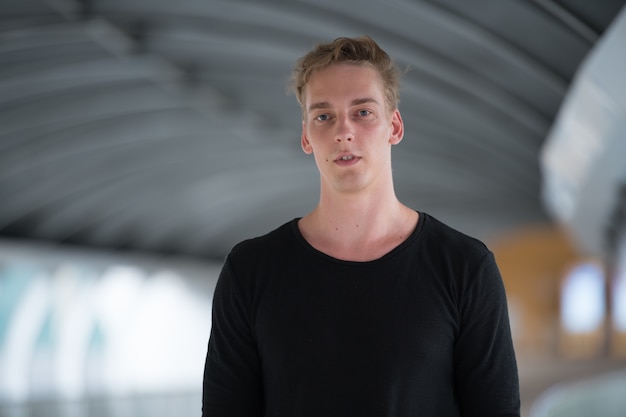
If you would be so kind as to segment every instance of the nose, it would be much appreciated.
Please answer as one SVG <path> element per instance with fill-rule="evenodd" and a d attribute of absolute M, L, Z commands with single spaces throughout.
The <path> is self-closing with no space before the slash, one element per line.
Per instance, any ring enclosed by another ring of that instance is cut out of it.
<path fill-rule="evenodd" d="M 354 139 L 354 135 L 351 123 L 350 122 L 347 117 L 338 118 L 337 129 L 335 135 L 335 140 L 337 143 L 346 142 L 352 142 Z"/>
<path fill-rule="evenodd" d="M 351 133 L 345 132 L 347 133 L 338 134 L 335 136 L 335 140 L 337 143 L 346 142 L 352 142 L 354 137 L 352 133 Z"/>

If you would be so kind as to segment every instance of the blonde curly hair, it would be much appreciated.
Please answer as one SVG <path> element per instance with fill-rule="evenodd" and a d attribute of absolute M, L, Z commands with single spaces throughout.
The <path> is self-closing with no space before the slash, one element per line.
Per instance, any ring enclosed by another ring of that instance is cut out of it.
<path fill-rule="evenodd" d="M 359 65 L 369 65 L 378 71 L 382 79 L 386 101 L 390 112 L 398 107 L 399 99 L 399 88 L 400 72 L 387 53 L 370 37 L 365 35 L 356 38 L 340 37 L 331 42 L 318 44 L 309 52 L 298 60 L 292 73 L 290 88 L 294 92 L 304 114 L 304 94 L 306 85 L 315 71 L 339 63 L 349 63 Z"/>

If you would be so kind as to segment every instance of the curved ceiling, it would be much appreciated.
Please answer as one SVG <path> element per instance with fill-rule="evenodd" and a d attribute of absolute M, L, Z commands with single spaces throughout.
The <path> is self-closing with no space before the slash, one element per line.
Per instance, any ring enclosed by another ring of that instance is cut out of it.
<path fill-rule="evenodd" d="M 299 149 L 300 109 L 286 88 L 293 63 L 316 43 L 340 36 L 372 35 L 407 72 L 402 81 L 401 106 L 406 132 L 404 141 L 394 149 L 394 172 L 399 198 L 411 206 L 430 213 L 465 232 L 484 239 L 512 228 L 549 221 L 541 201 L 540 149 L 579 65 L 624 4 L 624 0 L 506 1 L 438 1 L 392 0 L 383 2 L 344 0 L 291 1 L 123 0 L 4 0 L 0 13 L 0 237 L 123 250 L 192 256 L 221 260 L 235 242 L 266 231 L 309 211 L 318 199 L 318 176 L 313 160 Z"/>

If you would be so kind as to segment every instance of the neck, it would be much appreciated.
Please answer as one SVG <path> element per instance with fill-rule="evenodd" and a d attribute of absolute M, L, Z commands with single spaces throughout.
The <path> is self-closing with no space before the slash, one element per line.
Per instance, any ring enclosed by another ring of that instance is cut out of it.
<path fill-rule="evenodd" d="M 392 187 L 376 193 L 369 192 L 342 194 L 321 192 L 318 206 L 300 221 L 299 226 L 304 237 L 315 248 L 340 259 L 360 261 L 375 259 L 383 255 L 403 241 L 411 233 L 417 221 L 417 213 L 404 205 L 398 200 Z"/>
<path fill-rule="evenodd" d="M 319 221 L 318 226 L 323 229 L 328 227 L 330 231 L 339 229 L 344 233 L 354 233 L 361 235 L 366 232 L 373 233 L 378 229 L 392 224 L 403 206 L 398 200 L 392 189 L 390 192 L 370 193 L 333 194 L 321 192 L 319 204 L 311 214 Z M 369 226 L 366 228 L 360 228 L 365 225 Z"/>

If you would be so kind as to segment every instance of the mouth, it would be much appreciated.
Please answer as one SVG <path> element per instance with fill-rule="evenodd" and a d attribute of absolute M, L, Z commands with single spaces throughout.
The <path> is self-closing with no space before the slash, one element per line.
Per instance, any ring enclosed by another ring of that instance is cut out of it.
<path fill-rule="evenodd" d="M 357 156 L 352 154 L 344 154 L 339 156 L 335 159 L 335 163 L 339 164 L 341 166 L 348 166 L 357 163 L 357 161 L 361 158 Z"/>

